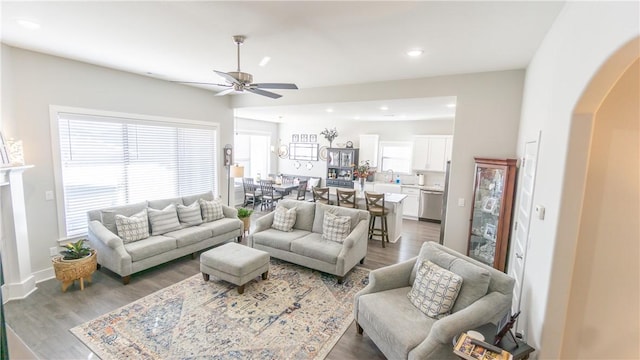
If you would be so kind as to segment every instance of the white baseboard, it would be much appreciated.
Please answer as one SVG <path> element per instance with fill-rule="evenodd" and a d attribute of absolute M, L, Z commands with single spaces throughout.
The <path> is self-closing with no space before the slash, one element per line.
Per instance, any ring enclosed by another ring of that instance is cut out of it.
<path fill-rule="evenodd" d="M 51 268 L 44 269 L 36 272 L 32 274 L 35 278 L 36 283 L 39 283 L 43 281 L 50 280 L 50 279 L 55 278 L 55 273 L 53 267 L 49 267 Z"/>
<path fill-rule="evenodd" d="M 11 300 L 24 299 L 36 290 L 36 283 L 33 275 L 23 281 L 19 283 L 6 283 L 1 287 L 2 296 L 3 304 Z"/>

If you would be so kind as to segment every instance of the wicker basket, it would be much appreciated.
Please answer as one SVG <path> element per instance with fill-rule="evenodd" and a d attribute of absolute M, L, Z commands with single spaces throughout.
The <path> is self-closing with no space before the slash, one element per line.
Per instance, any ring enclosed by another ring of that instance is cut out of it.
<path fill-rule="evenodd" d="M 57 279 L 63 282 L 71 282 L 78 279 L 86 278 L 90 278 L 91 274 L 97 269 L 97 259 L 96 252 L 94 249 L 91 255 L 82 259 L 72 260 L 62 260 L 63 256 L 59 256 L 52 259 L 56 278 Z"/>

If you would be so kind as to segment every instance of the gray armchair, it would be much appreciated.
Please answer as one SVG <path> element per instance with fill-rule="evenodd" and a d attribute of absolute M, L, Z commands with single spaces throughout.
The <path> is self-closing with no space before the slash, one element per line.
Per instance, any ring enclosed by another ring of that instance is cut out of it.
<path fill-rule="evenodd" d="M 489 322 L 497 323 L 504 314 L 510 311 L 514 279 L 499 271 L 452 250 L 433 242 L 424 243 L 418 256 L 407 261 L 375 270 L 370 273 L 368 285 L 354 296 L 354 316 L 359 334 L 366 333 L 384 354 L 388 359 L 441 359 L 456 358 L 452 352 L 452 339 L 456 335 Z M 430 318 L 411 303 L 407 296 L 412 287 L 416 275 L 417 267 L 424 260 L 428 260 L 463 277 L 463 284 L 451 314 L 439 319 Z"/>

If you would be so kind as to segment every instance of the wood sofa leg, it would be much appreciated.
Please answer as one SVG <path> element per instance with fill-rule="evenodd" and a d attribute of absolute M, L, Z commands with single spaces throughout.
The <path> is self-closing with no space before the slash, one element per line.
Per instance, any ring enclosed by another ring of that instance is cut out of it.
<path fill-rule="evenodd" d="M 362 265 L 363 263 L 364 265 L 365 258 L 364 256 L 360 261 L 359 263 Z"/>
<path fill-rule="evenodd" d="M 194 260 L 197 258 L 197 253 L 193 252 L 195 253 L 191 253 L 191 259 Z"/>
<path fill-rule="evenodd" d="M 205 282 L 209 281 L 210 277 L 210 275 L 206 273 L 203 272 L 202 275 Z"/>
<path fill-rule="evenodd" d="M 359 325 L 357 321 L 355 322 L 357 333 L 360 335 L 364 334 L 363 333 L 363 328 Z"/>
<path fill-rule="evenodd" d="M 262 280 L 267 280 L 268 278 L 268 273 L 270 272 L 266 271 L 263 273 L 262 274 Z"/>
<path fill-rule="evenodd" d="M 342 276 L 337 276 L 337 283 L 339 284 L 343 284 L 344 280 L 344 277 Z"/>
<path fill-rule="evenodd" d="M 238 286 L 237 290 L 239 294 L 243 294 L 245 289 L 245 285 L 241 285 L 239 286 Z"/>
<path fill-rule="evenodd" d="M 129 274 L 128 276 L 126 276 L 122 277 L 122 281 L 124 285 L 128 285 L 130 283 L 131 277 Z"/>
<path fill-rule="evenodd" d="M 237 237 L 237 242 L 240 243 L 243 237 L 242 235 Z"/>

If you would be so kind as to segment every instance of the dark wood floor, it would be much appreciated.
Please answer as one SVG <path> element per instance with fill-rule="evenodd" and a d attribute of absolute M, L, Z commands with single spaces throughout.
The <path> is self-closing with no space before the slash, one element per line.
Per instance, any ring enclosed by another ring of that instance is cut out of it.
<path fill-rule="evenodd" d="M 60 283 L 54 279 L 39 283 L 37 291 L 26 299 L 11 301 L 4 305 L 7 323 L 40 359 L 92 359 L 90 350 L 69 332 L 69 329 L 189 277 L 199 272 L 199 261 L 188 256 L 133 275 L 129 285 L 124 286 L 116 275 L 103 268 L 94 274 L 92 283 L 87 286 L 83 292 L 76 283 L 64 293 L 61 292 Z M 370 241 L 367 256 L 363 267 L 373 269 L 406 260 L 416 255 L 424 241 L 438 241 L 440 228 L 440 224 L 404 220 L 402 237 L 396 244 L 389 244 L 383 249 L 379 241 Z M 385 359 L 383 355 L 366 335 L 362 336 L 357 334 L 353 323 L 329 354 L 327 359 Z M 257 212 L 252 215 L 252 220 L 265 214 Z"/>

